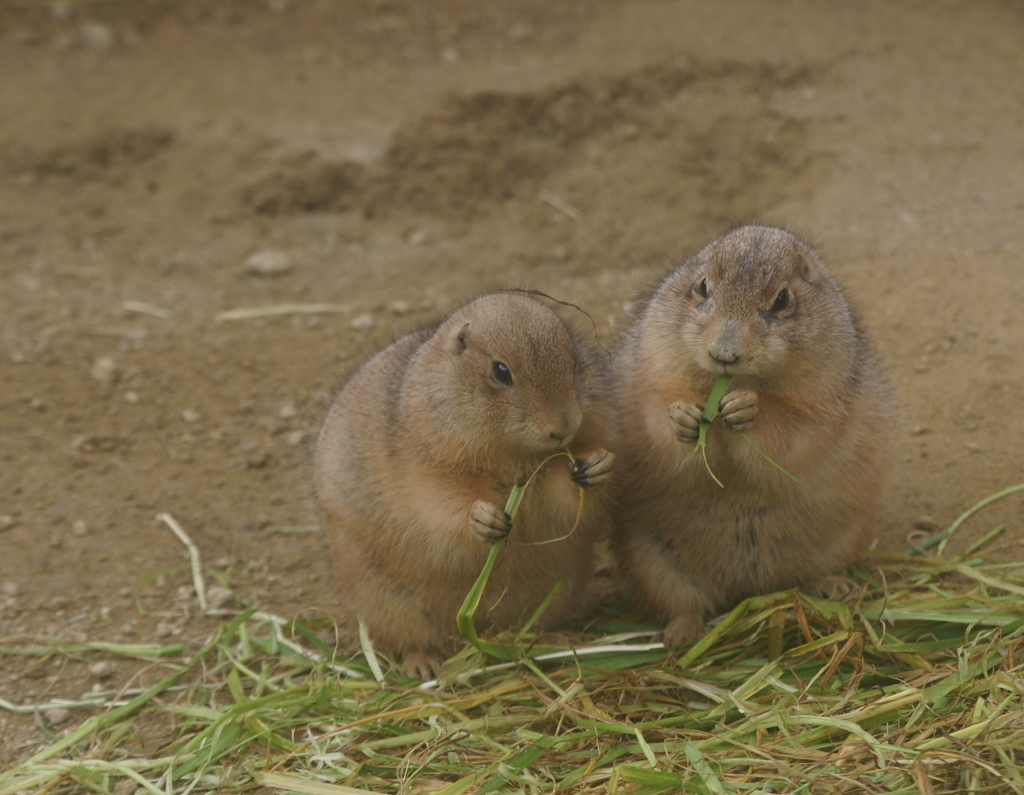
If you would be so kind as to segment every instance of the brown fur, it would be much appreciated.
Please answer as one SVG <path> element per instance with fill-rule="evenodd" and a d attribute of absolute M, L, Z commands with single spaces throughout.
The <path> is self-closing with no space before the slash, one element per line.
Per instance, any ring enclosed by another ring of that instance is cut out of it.
<path fill-rule="evenodd" d="M 667 622 L 665 641 L 670 647 L 699 635 L 706 617 L 756 594 L 794 587 L 815 591 L 827 590 L 871 542 L 882 485 L 889 470 L 892 421 L 890 386 L 841 290 L 812 250 L 788 232 L 768 227 L 743 227 L 723 236 L 670 272 L 652 293 L 616 355 L 622 438 L 615 539 L 631 587 L 655 617 Z M 720 415 L 708 430 L 707 462 L 726 488 L 715 485 L 694 449 L 701 410 L 717 377 L 725 371 L 734 375 Z M 761 450 L 800 480 L 794 483 L 762 458 L 738 431 L 745 431 Z"/>
<path fill-rule="evenodd" d="M 341 598 L 340 609 L 350 618 L 363 618 L 378 649 L 403 656 L 409 673 L 438 674 L 444 642 L 457 633 L 456 613 L 486 559 L 491 542 L 508 534 L 508 541 L 493 572 L 477 614 L 477 621 L 510 628 L 530 615 L 561 580 L 566 584 L 543 617 L 545 626 L 562 624 L 580 604 L 593 564 L 593 547 L 610 522 L 600 492 L 588 492 L 581 521 L 570 537 L 555 542 L 573 528 L 580 496 L 574 480 L 586 486 L 601 486 L 610 474 L 615 457 L 602 448 L 612 440 L 616 422 L 607 401 L 609 368 L 606 357 L 544 304 L 520 294 L 506 293 L 482 297 L 461 308 L 436 327 L 408 335 L 373 357 L 348 383 L 329 412 L 315 453 L 315 479 Z M 510 531 L 503 509 L 512 486 L 523 483 L 540 462 L 568 445 L 580 461 L 575 472 L 565 456 L 550 461 L 531 482 Z M 515 386 L 500 382 L 494 369 L 497 360 L 508 365 Z"/>

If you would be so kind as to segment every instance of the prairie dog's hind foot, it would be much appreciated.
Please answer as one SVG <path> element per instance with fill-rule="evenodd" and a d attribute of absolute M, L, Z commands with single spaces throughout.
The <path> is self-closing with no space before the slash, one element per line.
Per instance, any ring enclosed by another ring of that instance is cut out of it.
<path fill-rule="evenodd" d="M 700 426 L 703 421 L 703 408 L 695 404 L 680 400 L 671 405 L 668 412 L 677 440 L 685 443 L 694 442 L 698 440 Z"/>
<path fill-rule="evenodd" d="M 703 612 L 696 609 L 675 614 L 667 624 L 662 634 L 662 641 L 666 649 L 672 649 L 696 639 L 703 633 L 704 625 Z"/>
<path fill-rule="evenodd" d="M 845 602 L 851 601 L 862 591 L 861 586 L 851 579 L 840 575 L 829 575 L 818 580 L 805 590 L 810 594 L 817 597 L 834 601 Z"/>
<path fill-rule="evenodd" d="M 424 680 L 436 679 L 441 677 L 443 673 L 443 659 L 437 651 L 424 651 L 420 650 L 407 652 L 403 657 L 402 670 L 405 675 L 411 678 L 418 678 Z"/>
<path fill-rule="evenodd" d="M 583 488 L 596 488 L 605 484 L 611 475 L 615 461 L 615 455 L 607 450 L 600 449 L 590 453 L 586 456 L 578 459 L 572 467 L 572 481 Z"/>

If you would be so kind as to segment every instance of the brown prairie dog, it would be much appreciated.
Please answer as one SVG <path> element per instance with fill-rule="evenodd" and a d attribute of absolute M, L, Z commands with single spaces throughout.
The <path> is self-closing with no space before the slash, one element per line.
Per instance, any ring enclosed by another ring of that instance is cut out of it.
<path fill-rule="evenodd" d="M 775 228 L 748 226 L 727 233 L 670 272 L 648 298 L 615 357 L 614 368 L 620 391 L 621 438 L 615 539 L 628 581 L 648 611 L 667 624 L 664 640 L 669 648 L 699 636 L 706 618 L 750 596 L 793 587 L 823 594 L 842 581 L 838 576 L 868 547 L 890 459 L 892 399 L 887 378 L 839 287 L 815 253 L 793 235 Z M 714 483 L 694 448 L 704 404 L 716 379 L 725 372 L 734 376 L 718 417 L 709 429 L 706 450 L 708 463 L 725 488 Z M 767 462 L 741 434 L 800 481 L 795 483 Z"/>
<path fill-rule="evenodd" d="M 490 543 L 507 535 L 508 541 L 494 569 L 476 615 L 478 622 L 509 628 L 528 618 L 559 582 L 566 583 L 543 617 L 544 626 L 560 625 L 579 607 L 593 566 L 593 547 L 610 523 L 601 492 L 589 492 L 576 530 L 580 486 L 601 487 L 610 476 L 615 458 L 604 446 L 611 445 L 616 424 L 608 398 L 608 358 L 545 304 L 519 293 L 500 293 L 477 298 L 434 327 L 405 336 L 375 356 L 346 385 L 329 412 L 315 452 L 315 482 L 340 595 L 340 608 L 351 619 L 364 618 L 377 649 L 402 656 L 408 674 L 438 675 L 445 641 L 457 634 L 456 614 L 488 555 Z M 503 509 L 513 485 L 522 484 L 543 460 L 567 447 L 577 456 L 576 468 L 563 456 L 547 463 L 530 484 L 512 526 Z"/>

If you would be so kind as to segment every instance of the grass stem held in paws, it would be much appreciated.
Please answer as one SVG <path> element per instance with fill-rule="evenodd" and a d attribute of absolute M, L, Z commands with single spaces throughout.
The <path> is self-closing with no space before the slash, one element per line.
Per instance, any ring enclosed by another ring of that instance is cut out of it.
<path fill-rule="evenodd" d="M 492 657 L 505 660 L 517 659 L 522 656 L 522 648 L 485 641 L 479 638 L 473 619 L 475 613 L 494 566 L 505 544 L 505 538 L 491 544 L 488 556 L 476 580 L 467 595 L 457 615 L 457 624 L 463 637 L 479 650 Z M 527 487 L 543 466 L 549 461 L 558 457 L 567 456 L 573 464 L 577 461 L 569 450 L 554 454 L 543 460 L 531 474 L 524 484 L 514 486 L 509 495 L 504 510 L 510 519 L 514 519 Z M 540 613 L 550 602 L 555 594 L 551 594 L 530 620 L 530 625 L 538 618 Z M 582 507 L 582 487 L 581 489 L 581 509 Z"/>
<path fill-rule="evenodd" d="M 706 450 L 707 435 L 711 424 L 718 415 L 721 401 L 728 390 L 732 377 L 728 374 L 722 374 L 716 381 L 712 389 L 705 406 L 701 423 L 698 430 L 698 438 L 694 451 L 702 456 L 707 471 L 716 484 L 724 488 L 723 484 L 712 471 L 707 461 Z M 761 450 L 748 434 L 742 433 L 742 437 L 765 460 L 793 481 L 799 483 L 799 478 L 793 475 Z"/>
<path fill-rule="evenodd" d="M 722 374 L 716 381 L 706 402 L 698 432 L 698 439 L 696 443 L 694 452 L 700 454 L 710 476 L 720 487 L 724 488 L 724 484 L 718 479 L 711 469 L 706 456 L 707 435 L 711 424 L 718 415 L 721 401 L 728 389 L 732 376 L 728 374 Z"/>

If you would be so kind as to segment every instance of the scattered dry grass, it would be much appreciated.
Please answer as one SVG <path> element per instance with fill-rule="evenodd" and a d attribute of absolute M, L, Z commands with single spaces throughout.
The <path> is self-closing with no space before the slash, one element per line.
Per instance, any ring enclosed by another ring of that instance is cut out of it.
<path fill-rule="evenodd" d="M 249 610 L 229 619 L 201 649 L 107 645 L 0 648 L 0 654 L 160 660 L 169 673 L 144 691 L 69 706 L 83 716 L 76 728 L 0 778 L 0 795 L 28 792 L 179 793 L 267 788 L 303 793 L 654 793 L 1024 792 L 1024 674 L 1024 578 L 1021 565 L 987 563 L 973 549 L 959 559 L 875 552 L 860 575 L 864 593 L 855 604 L 838 604 L 790 591 L 751 599 L 720 620 L 702 639 L 672 657 L 651 641 L 652 629 L 615 621 L 595 629 L 589 644 L 543 657 L 529 634 L 497 638 L 516 659 L 498 664 L 470 645 L 446 663 L 446 682 L 438 687 L 404 679 L 398 668 L 363 652 L 342 658 L 309 626 Z M 173 736 L 156 755 L 137 756 L 144 723 L 156 716 L 175 726 Z M 38 704 L 37 711 L 70 705 Z"/>

